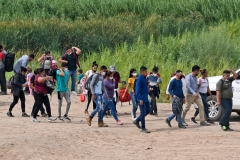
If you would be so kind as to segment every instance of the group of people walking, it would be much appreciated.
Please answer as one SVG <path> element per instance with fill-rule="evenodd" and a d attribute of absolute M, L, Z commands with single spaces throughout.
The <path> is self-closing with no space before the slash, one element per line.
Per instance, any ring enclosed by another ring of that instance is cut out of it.
<path fill-rule="evenodd" d="M 71 94 L 76 94 L 75 89 L 76 84 L 80 86 L 78 88 L 86 93 L 87 99 L 87 105 L 84 111 L 88 125 L 91 126 L 93 119 L 98 112 L 98 127 L 109 127 L 103 120 L 104 116 L 112 115 L 118 126 L 123 124 L 118 118 L 116 106 L 119 97 L 124 97 L 130 93 L 132 104 L 132 116 L 133 124 L 144 133 L 151 133 L 147 129 L 145 123 L 145 118 L 148 114 L 158 116 L 157 103 L 157 99 L 160 95 L 160 88 L 159 86 L 162 81 L 158 67 L 154 66 L 150 73 L 145 66 L 141 66 L 139 77 L 136 69 L 132 68 L 130 71 L 126 89 L 122 95 L 119 95 L 119 83 L 122 83 L 120 73 L 116 71 L 115 66 L 110 66 L 109 69 L 104 65 L 98 70 L 98 64 L 94 61 L 91 68 L 84 75 L 82 69 L 77 70 L 77 67 L 80 67 L 78 57 L 81 51 L 78 47 L 70 47 L 68 46 L 63 56 L 58 60 L 61 64 L 60 68 L 57 67 L 57 62 L 51 55 L 50 51 L 46 51 L 38 60 L 42 65 L 32 73 L 32 69 L 26 67 L 34 58 L 34 54 L 25 55 L 18 59 L 14 67 L 14 71 L 15 75 L 13 76 L 12 85 L 13 102 L 11 104 L 7 113 L 8 117 L 14 117 L 12 111 L 20 98 L 23 117 L 30 117 L 25 111 L 25 101 L 24 88 L 29 87 L 30 91 L 30 95 L 33 95 L 35 102 L 33 106 L 31 115 L 33 122 L 40 122 L 37 118 L 40 109 L 42 117 L 48 116 L 48 121 L 54 121 L 57 119 L 60 121 L 71 120 L 68 115 L 71 104 Z M 170 128 L 171 126 L 171 120 L 176 117 L 178 123 L 178 127 L 185 129 L 188 125 L 186 122 L 186 115 L 193 103 L 197 106 L 196 112 L 191 119 L 192 122 L 197 123 L 195 119 L 199 112 L 201 126 L 208 126 L 214 122 L 210 120 L 208 113 L 207 94 L 213 98 L 212 94 L 209 88 L 209 83 L 207 77 L 209 72 L 205 69 L 201 70 L 199 66 L 196 65 L 192 67 L 192 72 L 185 77 L 181 70 L 177 70 L 171 78 L 166 91 L 167 99 L 172 98 L 172 114 L 164 120 Z M 232 131 L 229 125 L 229 118 L 231 113 L 232 103 L 232 97 L 231 84 L 233 80 L 239 78 L 237 74 L 231 70 L 227 70 L 223 72 L 223 77 L 217 84 L 217 105 L 222 106 L 224 110 L 224 114 L 219 124 L 223 130 Z M 56 88 L 58 101 L 58 118 L 53 118 L 51 114 L 51 106 L 48 95 L 50 92 L 47 84 L 56 84 Z M 0 74 L 4 69 L 3 59 L 5 52 L 0 44 Z M 63 98 L 67 101 L 66 113 L 63 116 L 61 111 Z M 3 81 L 0 76 L 2 90 L 1 95 L 7 94 Z M 88 111 L 91 100 L 93 104 L 93 110 L 90 115 Z M 68 84 L 71 77 L 72 83 L 69 93 Z M 140 108 L 140 115 L 135 114 Z M 202 77 L 197 78 L 200 72 Z M 186 103 L 184 110 L 183 103 Z M 46 107 L 46 114 L 43 105 Z M 229 76 L 232 72 L 232 77 Z"/>

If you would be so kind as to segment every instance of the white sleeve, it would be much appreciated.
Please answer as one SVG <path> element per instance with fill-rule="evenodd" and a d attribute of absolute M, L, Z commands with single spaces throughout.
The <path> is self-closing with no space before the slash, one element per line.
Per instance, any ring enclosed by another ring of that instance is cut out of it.
<path fill-rule="evenodd" d="M 169 88 L 170 82 L 175 78 L 173 77 L 172 77 L 169 82 L 167 86 L 166 93 L 167 94 L 169 94 L 168 90 Z"/>

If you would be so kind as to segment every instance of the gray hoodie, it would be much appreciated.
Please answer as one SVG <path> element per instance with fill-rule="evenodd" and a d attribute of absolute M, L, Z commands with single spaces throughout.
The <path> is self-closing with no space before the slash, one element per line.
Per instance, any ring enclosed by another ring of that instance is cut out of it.
<path fill-rule="evenodd" d="M 105 86 L 103 82 L 104 81 L 104 77 L 102 75 L 98 74 L 94 74 L 91 81 L 90 85 L 91 93 L 94 94 L 101 94 L 105 93 L 107 96 L 107 94 Z M 99 81 L 96 83 L 94 82 Z"/>

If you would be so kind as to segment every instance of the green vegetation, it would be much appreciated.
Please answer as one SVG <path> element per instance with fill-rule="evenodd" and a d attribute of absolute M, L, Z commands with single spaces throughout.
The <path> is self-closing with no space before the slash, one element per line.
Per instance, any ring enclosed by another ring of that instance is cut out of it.
<path fill-rule="evenodd" d="M 197 64 L 202 68 L 206 68 L 210 71 L 210 75 L 220 74 L 226 68 L 239 69 L 240 47 L 240 20 L 238 20 L 240 12 L 240 1 L 236 0 L 139 0 L 78 0 L 60 1 L 44 0 L 40 1 L 36 0 L 15 0 L 0 2 L 0 43 L 4 44 L 6 49 L 17 52 L 18 57 L 23 54 L 33 52 L 39 56 L 43 51 L 47 49 L 51 50 L 55 57 L 59 58 L 62 53 L 65 45 L 74 45 L 78 46 L 82 49 L 83 53 L 80 59 L 84 71 L 90 69 L 92 62 L 96 60 L 99 65 L 103 64 L 108 66 L 114 63 L 122 76 L 122 80 L 127 80 L 130 68 L 134 68 L 138 69 L 142 65 L 146 65 L 151 70 L 154 65 L 159 66 L 163 81 L 161 89 L 162 93 L 162 101 L 164 101 L 165 89 L 171 74 L 177 69 L 182 69 L 186 74 L 190 72 L 192 65 Z M 29 65 L 35 68 L 41 66 L 35 62 Z"/>

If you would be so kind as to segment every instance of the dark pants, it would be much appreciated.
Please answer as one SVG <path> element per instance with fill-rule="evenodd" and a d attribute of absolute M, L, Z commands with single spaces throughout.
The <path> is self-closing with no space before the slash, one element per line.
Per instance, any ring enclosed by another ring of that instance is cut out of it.
<path fill-rule="evenodd" d="M 32 114 L 34 114 L 34 111 L 37 105 L 36 104 L 36 100 L 35 102 L 32 109 Z M 43 104 L 40 109 L 41 113 L 41 114 L 45 113 L 45 109 L 43 108 Z M 33 93 L 34 95 L 34 91 L 33 89 Z"/>
<path fill-rule="evenodd" d="M 93 101 L 92 100 L 92 96 L 91 91 L 88 91 L 88 101 L 86 109 L 87 111 L 89 107 L 91 100 L 93 102 L 93 110 L 97 109 L 96 108 L 96 103 Z"/>
<path fill-rule="evenodd" d="M 138 118 L 136 120 L 137 124 L 140 120 L 141 122 L 141 127 L 142 129 L 146 129 L 145 126 L 145 117 L 149 114 L 151 110 L 149 102 L 144 102 L 143 105 L 140 105 L 140 114 Z"/>
<path fill-rule="evenodd" d="M 223 111 L 223 115 L 219 123 L 220 125 L 224 126 L 229 127 L 229 123 L 232 110 L 232 104 L 233 106 L 232 99 L 223 99 L 222 97 L 221 102 L 221 106 L 224 112 Z"/>
<path fill-rule="evenodd" d="M 153 91 L 150 92 L 151 102 L 151 113 L 155 113 L 156 115 L 157 111 L 157 106 L 156 97 Z"/>
<path fill-rule="evenodd" d="M 37 116 L 37 114 L 39 110 L 43 105 L 43 104 L 45 105 L 48 116 L 49 117 L 51 117 L 51 111 L 50 104 L 48 96 L 40 93 L 34 92 L 34 97 L 36 106 L 34 111 L 34 115 L 33 118 L 36 118 Z"/>
<path fill-rule="evenodd" d="M 209 108 L 207 101 L 207 93 L 203 94 L 205 93 L 200 93 L 202 100 L 204 108 L 205 118 L 208 119 L 209 119 L 209 113 L 208 108 L 209 110 L 208 106 Z"/>
<path fill-rule="evenodd" d="M 6 81 L 5 72 L 5 68 L 1 68 L 3 69 L 0 69 L 0 82 L 1 88 L 1 92 L 6 92 L 7 91 L 6 86 Z"/>
<path fill-rule="evenodd" d="M 21 101 L 21 106 L 22 112 L 25 112 L 25 96 L 23 91 L 21 91 L 20 94 L 20 96 L 18 97 L 14 95 L 13 96 L 13 101 L 10 106 L 9 111 L 11 112 L 14 107 L 18 102 L 19 98 Z"/>
<path fill-rule="evenodd" d="M 197 117 L 198 113 L 199 115 L 199 110 L 200 109 L 196 108 L 195 109 L 194 117 Z"/>
<path fill-rule="evenodd" d="M 113 98 L 113 103 L 115 107 L 116 112 L 117 112 L 116 107 L 117 102 L 119 97 L 118 92 L 119 91 L 115 91 L 116 97 L 117 98 Z"/>

